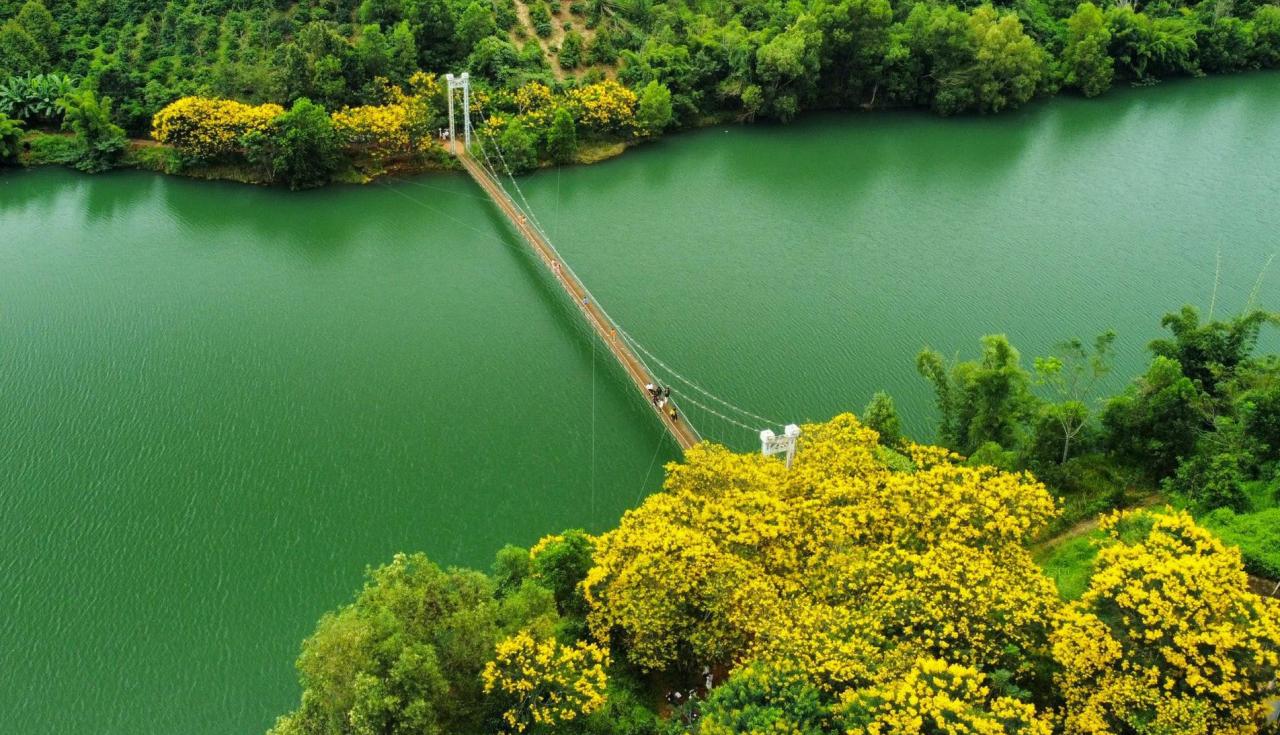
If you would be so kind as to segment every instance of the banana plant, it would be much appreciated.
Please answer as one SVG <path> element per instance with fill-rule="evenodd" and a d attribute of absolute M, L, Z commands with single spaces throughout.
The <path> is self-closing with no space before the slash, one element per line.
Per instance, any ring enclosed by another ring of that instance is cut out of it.
<path fill-rule="evenodd" d="M 0 83 L 0 112 L 12 118 L 30 121 L 36 120 L 40 121 L 55 122 L 62 114 L 59 102 L 76 90 L 76 84 L 73 78 L 67 74 L 49 73 L 11 77 Z"/>

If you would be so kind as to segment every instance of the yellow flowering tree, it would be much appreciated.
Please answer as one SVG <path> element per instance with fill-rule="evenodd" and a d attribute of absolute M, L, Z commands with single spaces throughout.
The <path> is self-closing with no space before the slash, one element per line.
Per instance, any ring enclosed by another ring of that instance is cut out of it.
<path fill-rule="evenodd" d="M 1226 547 L 1184 512 L 1162 514 L 1116 513 L 1102 523 L 1110 542 L 1100 551 L 1088 591 L 1066 610 L 1053 639 L 1053 651 L 1062 669 L 1057 682 L 1066 701 L 1066 725 L 1069 732 L 1091 735 L 1120 735 L 1130 733 L 1177 733 L 1181 735 L 1244 735 L 1258 732 L 1266 707 L 1267 687 L 1274 686 L 1280 667 L 1280 606 L 1249 592 L 1238 549 Z"/>
<path fill-rule="evenodd" d="M 248 105 L 232 100 L 195 97 L 184 97 L 166 106 L 153 117 L 153 137 L 160 142 L 173 146 L 186 156 L 201 160 L 211 160 L 239 152 L 241 148 L 241 137 L 248 133 L 266 131 L 285 110 L 277 104 Z"/>
<path fill-rule="evenodd" d="M 407 108 L 400 103 L 376 106 L 363 106 L 335 111 L 331 116 L 334 128 L 345 146 L 369 150 L 376 155 L 387 155 L 405 151 L 410 145 Z"/>
<path fill-rule="evenodd" d="M 950 663 L 939 659 L 927 658 L 919 661 L 904 675 L 881 685 L 846 693 L 838 708 L 849 734 L 868 735 L 1052 735 L 1053 729 L 1050 719 L 1037 715 L 1034 706 L 1008 697 L 993 696 L 985 676 L 975 668 Z"/>
<path fill-rule="evenodd" d="M 483 671 L 484 693 L 500 698 L 505 708 L 502 717 L 507 732 L 516 733 L 553 729 L 599 710 L 604 704 L 608 681 L 605 669 L 609 664 L 608 652 L 594 644 L 579 642 L 572 646 L 562 645 L 553 639 L 537 640 L 526 630 L 497 643 L 494 660 L 488 663 Z"/>
<path fill-rule="evenodd" d="M 1031 677 L 1037 657 L 1048 658 L 1047 625 L 1058 604 L 1053 584 L 1032 561 L 1024 543 L 1056 514 L 1055 502 L 1042 485 L 1026 475 L 956 465 L 945 450 L 914 448 L 917 462 L 911 471 L 892 469 L 884 460 L 874 432 L 845 414 L 825 424 L 806 425 L 793 469 L 787 471 L 779 461 L 704 444 L 687 451 L 684 463 L 670 466 L 664 490 L 624 516 L 619 528 L 600 537 L 583 588 L 590 607 L 588 621 L 597 640 L 624 642 L 630 661 L 645 669 L 663 669 L 677 663 L 736 663 L 754 658 L 785 667 L 799 666 L 824 691 L 869 684 L 874 671 L 906 669 L 920 656 L 932 655 L 975 666 L 1006 669 Z"/>
<path fill-rule="evenodd" d="M 633 91 L 615 81 L 606 81 L 584 86 L 569 93 L 569 101 L 579 123 L 591 129 L 602 132 L 629 132 L 634 129 L 638 97 Z"/>

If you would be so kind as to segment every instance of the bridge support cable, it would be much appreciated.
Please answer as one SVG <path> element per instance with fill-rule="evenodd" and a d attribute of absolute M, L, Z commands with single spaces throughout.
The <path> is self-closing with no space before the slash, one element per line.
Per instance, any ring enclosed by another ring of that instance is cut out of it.
<path fill-rule="evenodd" d="M 628 333 L 621 329 L 619 334 L 634 348 L 652 360 L 676 380 L 688 386 L 708 398 L 748 419 L 761 422 L 766 425 L 777 426 L 783 426 L 784 422 L 779 421 L 765 417 L 742 408 L 712 393 L 698 384 L 680 374 L 647 349 Z"/>
<path fill-rule="evenodd" d="M 800 430 L 795 424 L 787 424 L 781 436 L 759 425 L 778 426 L 782 424 L 742 408 L 714 394 L 670 367 L 623 329 L 603 307 L 560 253 L 537 217 L 508 164 L 497 140 L 479 134 L 473 137 L 469 135 L 459 156 L 465 167 L 496 202 L 574 300 L 597 334 L 618 358 L 638 387 L 643 387 L 647 377 L 651 382 L 666 374 L 693 391 L 666 386 L 681 402 L 693 406 L 733 427 L 757 435 L 762 443 L 762 453 L 766 455 L 785 453 L 788 468 L 791 464 Z M 682 430 L 677 425 L 674 415 L 669 417 L 656 400 L 653 406 L 685 449 L 699 440 L 686 415 Z M 468 76 L 463 75 L 456 86 L 464 91 L 464 130 L 469 134 L 472 130 L 468 90 Z M 503 183 L 494 158 L 495 155 L 520 200 L 519 204 Z M 733 414 L 728 415 L 694 397 L 694 392 Z M 468 154 L 474 140 L 483 158 L 483 163 Z M 641 354 L 662 368 L 661 372 L 654 369 Z M 450 86 L 450 103 L 455 85 Z M 453 117 L 451 104 L 450 121 L 452 131 Z M 670 413 L 677 413 L 674 402 Z"/>

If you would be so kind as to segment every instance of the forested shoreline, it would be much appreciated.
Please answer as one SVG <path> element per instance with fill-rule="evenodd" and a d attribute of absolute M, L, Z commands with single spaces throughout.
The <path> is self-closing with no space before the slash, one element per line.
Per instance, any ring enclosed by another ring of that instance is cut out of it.
<path fill-rule="evenodd" d="M 477 82 L 473 111 L 482 134 L 510 153 L 512 169 L 599 159 L 639 140 L 713 121 L 790 120 L 808 110 L 922 108 L 941 114 L 998 113 L 1061 90 L 1093 97 L 1118 84 L 1150 84 L 1170 78 L 1280 66 L 1280 6 L 1247 0 L 1103 4 L 1026 0 L 993 4 L 868 0 L 809 0 L 805 2 L 654 2 L 647 0 L 342 0 L 295 2 L 252 0 L 151 4 L 102 0 L 3 0 L 0 4 L 0 162 L 61 163 L 96 172 L 120 165 L 301 187 L 450 165 L 435 135 L 445 120 L 440 79 L 445 72 L 469 70 Z M 157 116 L 176 106 L 187 124 L 175 137 Z"/>
<path fill-rule="evenodd" d="M 663 486 L 601 536 L 574 529 L 544 538 L 529 549 L 506 546 L 487 572 L 441 568 L 421 554 L 401 554 L 369 575 L 354 602 L 324 616 L 297 661 L 303 692 L 298 708 L 278 720 L 268 735 L 439 733 L 910 735 L 1202 735 L 1275 733 L 1276 678 L 1280 675 L 1280 597 L 1251 590 L 1247 571 L 1276 580 L 1280 570 L 1280 356 L 1254 354 L 1261 330 L 1280 325 L 1280 316 L 1256 309 L 1228 319 L 1206 319 L 1187 306 L 1161 320 L 1169 335 L 1150 344 L 1151 366 L 1118 396 L 1097 395 L 1098 382 L 1110 372 L 1112 333 L 1063 343 L 1028 367 L 1002 334 L 984 337 L 980 359 L 948 362 L 929 349 L 920 352 L 916 369 L 937 390 L 940 446 L 922 446 L 903 437 L 891 397 L 878 393 L 859 419 L 848 413 L 804 428 L 794 465 L 701 443 L 667 466 Z M 1067 526 L 1097 515 L 1096 529 L 1044 554 L 1032 550 Z"/>

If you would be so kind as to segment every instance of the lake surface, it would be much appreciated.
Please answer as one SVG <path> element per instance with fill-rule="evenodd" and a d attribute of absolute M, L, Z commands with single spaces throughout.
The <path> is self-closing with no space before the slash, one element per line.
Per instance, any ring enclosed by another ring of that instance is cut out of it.
<path fill-rule="evenodd" d="M 485 567 L 502 543 L 526 544 L 565 527 L 607 528 L 659 482 L 661 467 L 677 450 L 472 183 L 451 174 L 299 194 L 123 172 L 92 178 L 56 169 L 0 174 L 0 604 L 0 730 L 6 733 L 257 734 L 297 701 L 292 659 L 320 613 L 350 599 L 363 569 L 401 550 L 424 550 L 441 562 Z M 520 186 L 564 255 L 624 327 L 672 368 L 718 395 L 772 419 L 815 420 L 862 406 L 880 388 L 894 393 L 910 431 L 925 438 L 933 422 L 929 391 L 912 366 L 921 346 L 971 357 L 982 334 L 1006 331 L 1028 360 L 1064 338 L 1119 331 L 1117 387 L 1139 370 L 1161 314 L 1188 302 L 1209 307 L 1219 260 L 1218 313 L 1239 310 L 1253 293 L 1274 308 L 1280 300 L 1280 263 L 1258 276 L 1280 242 L 1280 75 L 1253 75 L 1118 92 L 1098 101 L 1060 100 L 1001 117 L 944 120 L 916 114 L 817 116 L 792 126 L 711 129 L 672 138 L 599 166 L 542 172 Z M 687 414 L 706 435 L 749 450 L 751 433 L 686 404 Z"/>

